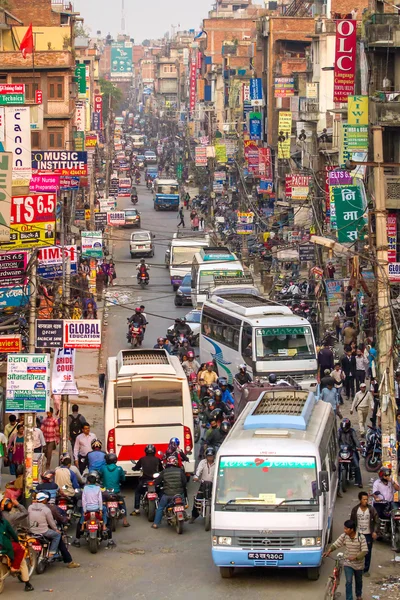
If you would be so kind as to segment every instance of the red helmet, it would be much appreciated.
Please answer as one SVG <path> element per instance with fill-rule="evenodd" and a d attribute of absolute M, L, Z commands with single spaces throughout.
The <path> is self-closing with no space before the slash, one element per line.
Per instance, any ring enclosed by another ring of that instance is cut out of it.
<path fill-rule="evenodd" d="M 187 353 L 187 358 L 190 359 L 194 359 L 195 357 L 195 355 L 193 351 L 189 350 Z"/>
<path fill-rule="evenodd" d="M 206 366 L 209 367 L 209 366 L 214 367 L 214 365 L 213 361 L 210 361 L 206 363 Z"/>
<path fill-rule="evenodd" d="M 135 308 L 135 313 L 141 313 L 141 309 L 138 307 Z"/>
<path fill-rule="evenodd" d="M 189 382 L 191 383 L 195 383 L 197 381 L 197 377 L 196 373 L 192 372 L 191 374 L 190 372 L 189 378 Z M 188 356 L 189 358 L 189 354 L 188 352 Z"/>

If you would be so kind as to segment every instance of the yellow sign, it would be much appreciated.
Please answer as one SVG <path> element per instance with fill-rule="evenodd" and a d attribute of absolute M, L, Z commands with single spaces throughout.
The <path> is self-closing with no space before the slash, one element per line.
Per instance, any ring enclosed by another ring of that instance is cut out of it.
<path fill-rule="evenodd" d="M 55 223 L 53 220 L 52 222 L 24 224 L 15 224 L 10 226 L 10 242 L 0 243 L 0 250 L 12 250 L 15 248 L 30 248 L 43 246 L 47 246 L 55 244 Z"/>
<path fill-rule="evenodd" d="M 220 163 L 225 163 L 227 162 L 227 158 L 226 145 L 224 144 L 215 144 L 215 157 L 217 162 Z"/>
<path fill-rule="evenodd" d="M 85 209 L 85 220 L 90 220 L 90 209 Z M 98 212 L 99 212 L 99 208 L 97 211 Z M 94 211 L 96 212 L 96 210 Z"/>
<path fill-rule="evenodd" d="M 288 111 L 279 111 L 278 132 L 278 159 L 286 159 L 290 158 L 292 121 L 292 112 Z"/>
<path fill-rule="evenodd" d="M 368 96 L 348 96 L 348 125 L 368 125 Z"/>

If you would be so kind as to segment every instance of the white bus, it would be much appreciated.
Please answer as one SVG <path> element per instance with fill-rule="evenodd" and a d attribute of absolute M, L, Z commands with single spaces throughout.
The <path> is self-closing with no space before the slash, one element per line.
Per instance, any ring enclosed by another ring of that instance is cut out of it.
<path fill-rule="evenodd" d="M 194 232 L 190 235 L 179 232 L 174 234 L 171 243 L 169 257 L 169 262 L 170 278 L 174 291 L 178 289 L 185 275 L 191 273 L 192 263 L 195 254 L 203 248 L 208 247 L 211 239 L 207 233 L 202 237 L 200 233 Z"/>
<path fill-rule="evenodd" d="M 214 277 L 219 276 L 243 277 L 244 273 L 244 267 L 236 255 L 227 248 L 223 247 L 209 247 L 195 254 L 193 259 L 192 270 L 191 288 L 192 302 L 194 308 L 201 307 L 209 295 L 209 291 L 214 287 Z"/>
<path fill-rule="evenodd" d="M 331 536 L 332 518 L 336 498 L 338 475 L 338 447 L 335 417 L 331 405 L 321 401 L 315 403 L 315 395 L 306 391 L 285 390 L 264 392 L 256 401 L 248 403 L 219 450 L 213 488 L 212 509 L 212 557 L 223 578 L 232 577 L 235 567 L 255 567 L 306 568 L 309 580 L 318 579 L 323 550 Z"/>
<path fill-rule="evenodd" d="M 116 453 L 119 465 L 126 471 L 127 476 L 139 476 L 140 472 L 132 471 L 132 460 L 136 461 L 144 455 L 144 450 L 147 444 L 154 444 L 157 451 L 165 452 L 172 437 L 177 437 L 180 441 L 182 450 L 189 456 L 189 462 L 184 463 L 186 472 L 192 474 L 195 468 L 194 444 L 192 407 L 187 379 L 178 358 L 170 355 L 164 350 L 134 349 L 136 350 L 121 350 L 116 357 L 110 357 L 107 362 L 107 368 L 104 397 L 105 425 L 105 438 L 107 442 L 107 451 Z"/>
<path fill-rule="evenodd" d="M 294 315 L 289 307 L 273 304 L 260 296 L 240 293 L 215 295 L 204 303 L 202 311 L 200 339 L 200 362 L 214 361 L 221 376 L 225 376 L 231 384 L 241 362 L 247 364 L 249 373 L 256 377 L 264 377 L 272 373 L 282 376 L 289 375 L 303 388 L 313 390 L 317 389 L 317 356 L 314 336 L 310 323 L 304 318 Z"/>

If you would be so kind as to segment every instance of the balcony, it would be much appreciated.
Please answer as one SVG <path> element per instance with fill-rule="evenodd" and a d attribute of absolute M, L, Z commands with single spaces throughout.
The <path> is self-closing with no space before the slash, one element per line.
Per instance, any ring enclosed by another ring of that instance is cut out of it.
<path fill-rule="evenodd" d="M 300 98 L 299 107 L 299 120 L 308 122 L 313 121 L 319 121 L 319 104 L 317 99 L 312 99 Z"/>
<path fill-rule="evenodd" d="M 390 126 L 400 126 L 400 92 L 377 92 L 377 97 L 371 98 L 370 107 L 370 119 L 372 123 Z"/>
<path fill-rule="evenodd" d="M 387 208 L 392 209 L 400 209 L 400 176 L 396 175 L 386 175 L 386 204 Z"/>
<path fill-rule="evenodd" d="M 400 16 L 398 13 L 394 14 L 384 13 L 379 13 L 377 14 L 373 14 L 365 25 L 365 33 L 367 45 L 375 47 L 400 47 Z"/>

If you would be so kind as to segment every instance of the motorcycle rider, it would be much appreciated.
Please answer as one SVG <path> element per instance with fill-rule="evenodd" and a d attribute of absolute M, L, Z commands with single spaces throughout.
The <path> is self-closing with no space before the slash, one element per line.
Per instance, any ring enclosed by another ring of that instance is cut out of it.
<path fill-rule="evenodd" d="M 196 496 L 203 491 L 203 482 L 212 482 L 214 477 L 215 465 L 215 455 L 216 453 L 214 447 L 208 447 L 205 452 L 205 458 L 199 462 L 193 481 L 201 481 L 200 486 Z M 195 499 L 192 511 L 192 516 L 188 522 L 192 524 L 196 519 L 199 515 L 198 511 L 195 504 L 196 498 Z"/>
<path fill-rule="evenodd" d="M 236 372 L 235 378 L 239 383 L 240 385 L 244 385 L 251 382 L 252 380 L 251 376 L 247 373 L 247 366 L 246 364 L 242 364 L 240 365 L 239 366 L 239 370 L 237 374 Z"/>
<path fill-rule="evenodd" d="M 75 490 L 79 488 L 79 484 L 77 478 L 75 474 L 71 469 L 71 457 L 67 455 L 63 457 L 63 458 L 59 467 L 56 468 L 55 473 L 55 482 L 62 491 L 63 495 L 74 499 L 76 493 Z"/>
<path fill-rule="evenodd" d="M 216 407 L 215 404 L 215 399 L 213 398 L 209 398 L 206 403 L 206 408 L 201 415 L 202 425 L 204 429 L 211 421 L 211 416 Z"/>
<path fill-rule="evenodd" d="M 103 498 L 101 489 L 97 483 L 97 474 L 89 473 L 87 477 L 87 482 L 83 490 L 82 497 L 82 514 L 81 518 L 77 524 L 76 534 L 76 538 L 73 543 L 73 546 L 80 547 L 80 539 L 82 531 L 82 527 L 84 522 L 85 513 L 89 511 L 102 511 L 103 531 L 107 531 L 107 510 L 103 503 Z M 108 540 L 107 547 L 115 546 L 115 543 L 112 539 L 112 534 L 110 530 L 108 530 Z"/>
<path fill-rule="evenodd" d="M 192 331 L 189 325 L 185 321 L 184 319 L 180 318 L 176 318 L 173 330 L 173 335 L 177 337 L 178 337 L 182 336 L 186 338 L 190 338 L 192 334 Z"/>
<path fill-rule="evenodd" d="M 18 536 L 14 529 L 10 524 L 8 520 L 4 517 L 2 512 L 0 512 L 0 543 L 5 553 L 11 561 L 11 571 L 16 572 L 20 571 L 21 580 L 25 583 L 25 591 L 33 591 L 34 589 L 29 580 L 28 566 L 24 557 L 25 549 L 19 544 Z"/>
<path fill-rule="evenodd" d="M 146 324 L 146 320 L 143 316 L 140 307 L 136 307 L 135 310 L 134 314 L 129 318 L 128 323 L 128 333 L 127 337 L 129 343 L 131 340 L 131 332 L 130 330 L 132 326 L 137 327 L 142 329 L 143 334 L 144 336 L 144 328 Z"/>
<path fill-rule="evenodd" d="M 222 399 L 223 403 L 229 407 L 231 409 L 233 408 L 234 404 L 234 399 L 228 387 L 228 383 L 226 378 L 222 377 L 220 377 L 217 382 L 220 389 L 222 393 Z"/>
<path fill-rule="evenodd" d="M 189 352 L 193 352 L 194 354 L 193 348 L 191 347 L 187 338 L 182 338 L 180 339 L 179 339 L 175 348 L 175 352 L 182 363 L 187 361 L 187 356 Z"/>
<path fill-rule="evenodd" d="M 217 448 L 221 445 L 223 437 L 222 433 L 221 433 L 219 424 L 222 419 L 222 413 L 218 418 L 217 411 L 213 411 L 213 415 L 210 422 L 210 427 L 207 431 L 204 437 L 204 442 L 205 450 L 210 447 Z"/>
<path fill-rule="evenodd" d="M 173 500 L 174 496 L 179 495 L 186 498 L 187 494 L 187 481 L 185 473 L 178 465 L 178 461 L 176 457 L 171 454 L 167 459 L 166 469 L 161 473 L 157 480 L 157 487 L 163 487 L 163 493 L 161 497 L 156 511 L 154 523 L 152 524 L 152 528 L 157 529 L 159 528 L 164 510 L 171 500 Z"/>
<path fill-rule="evenodd" d="M 220 409 L 223 415 L 227 417 L 229 417 L 232 413 L 232 411 L 229 407 L 223 400 L 223 393 L 220 388 L 216 389 L 214 393 L 215 405 L 215 409 Z M 233 404 L 233 400 L 232 398 L 232 402 Z"/>
<path fill-rule="evenodd" d="M 142 471 L 141 477 L 139 477 L 138 484 L 135 491 L 134 510 L 129 514 L 136 516 L 140 514 L 140 499 L 144 492 L 147 482 L 153 480 L 153 474 L 163 472 L 163 466 L 161 460 L 156 455 L 156 447 L 152 444 L 148 444 L 145 449 L 145 456 L 144 456 L 138 460 L 132 469 L 134 471 Z"/>
<path fill-rule="evenodd" d="M 395 492 L 400 490 L 400 485 L 393 480 L 391 476 L 392 472 L 390 468 L 382 467 L 378 474 L 380 478 L 374 481 L 372 493 L 374 498 L 373 506 L 376 510 L 380 519 L 384 518 L 384 513 L 387 503 L 391 503 L 391 509 L 398 505 L 394 501 L 394 496 Z"/>
<path fill-rule="evenodd" d="M 146 263 L 144 258 L 143 257 L 140 261 L 139 265 L 137 265 L 136 270 L 138 271 L 137 278 L 138 282 L 140 282 L 140 279 L 141 275 L 145 274 L 146 275 L 146 279 L 149 280 L 149 265 Z M 144 320 L 146 323 L 146 320 L 144 316 Z M 141 313 L 141 309 L 139 307 L 139 309 Z"/>
<path fill-rule="evenodd" d="M 57 552 L 61 536 L 58 530 L 50 509 L 46 504 L 48 497 L 47 493 L 43 492 L 39 492 L 28 509 L 28 515 L 32 534 L 40 534 L 49 539 L 50 543 L 49 557 L 53 557 Z"/>
<path fill-rule="evenodd" d="M 355 430 L 351 426 L 351 421 L 347 418 L 343 418 L 341 422 L 338 434 L 338 438 L 339 446 L 344 445 L 348 446 L 352 449 L 353 453 L 352 463 L 355 469 L 355 481 L 356 485 L 361 488 L 363 487 L 362 482 L 361 472 L 359 464 L 359 456 L 357 450 L 360 446 Z"/>
<path fill-rule="evenodd" d="M 180 440 L 175 437 L 171 438 L 167 449 L 165 454 L 167 458 L 173 455 L 177 459 L 178 465 L 181 469 L 183 466 L 183 462 L 190 462 L 187 456 L 180 447 Z"/>
<path fill-rule="evenodd" d="M 59 486 L 54 482 L 55 476 L 55 472 L 50 470 L 49 470 L 41 475 L 42 482 L 36 486 L 36 491 L 45 491 L 49 493 L 51 500 L 55 501 L 57 494 L 59 490 Z"/>
<path fill-rule="evenodd" d="M 100 475 L 103 486 L 107 491 L 111 490 L 120 497 L 119 498 L 123 503 L 121 507 L 124 512 L 123 515 L 123 527 L 129 527 L 130 525 L 127 520 L 127 511 L 125 502 L 122 496 L 120 496 L 121 488 L 121 483 L 125 482 L 125 473 L 121 466 L 117 465 L 117 455 L 113 453 L 110 453 L 105 455 L 105 464 L 102 465 L 100 469 Z M 102 495 L 106 496 L 107 492 Z"/>
<path fill-rule="evenodd" d="M 165 349 L 164 346 L 164 338 L 160 337 L 158 338 L 157 339 L 157 344 L 155 344 L 153 348 L 156 349 Z"/>
<path fill-rule="evenodd" d="M 23 505 L 19 504 L 17 500 L 6 497 L 1 500 L 0 505 L 0 509 L 3 519 L 7 520 L 13 528 L 22 527 L 26 527 L 27 525 L 26 520 L 28 515 L 28 511 Z"/>
<path fill-rule="evenodd" d="M 89 472 L 96 471 L 100 471 L 102 467 L 106 464 L 106 453 L 102 449 L 102 442 L 97 439 L 92 441 L 91 445 L 92 451 L 87 454 L 88 468 Z"/>
<path fill-rule="evenodd" d="M 197 374 L 198 371 L 200 367 L 200 365 L 195 359 L 195 354 L 193 350 L 188 350 L 187 353 L 187 360 L 182 363 L 182 366 L 184 370 L 187 377 L 188 377 L 193 373 Z"/>

